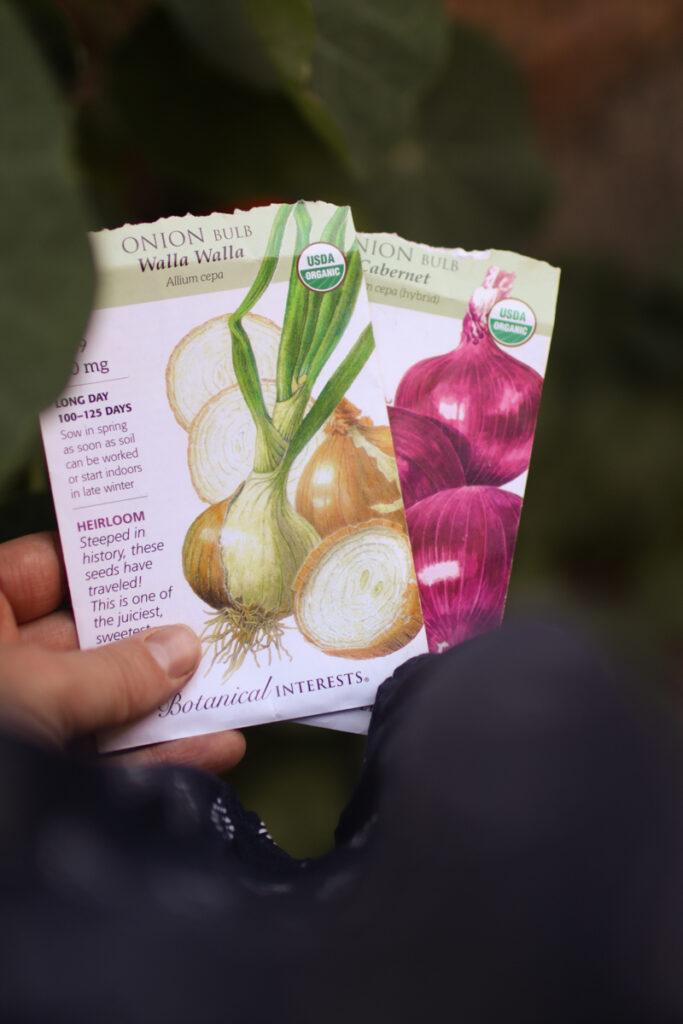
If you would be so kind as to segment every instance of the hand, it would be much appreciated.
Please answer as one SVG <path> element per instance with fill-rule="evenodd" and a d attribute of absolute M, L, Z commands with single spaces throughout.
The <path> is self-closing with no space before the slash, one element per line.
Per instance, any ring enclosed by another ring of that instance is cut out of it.
<path fill-rule="evenodd" d="M 0 544 L 0 721 L 28 734 L 60 744 L 74 737 L 133 721 L 158 706 L 185 684 L 196 668 L 201 654 L 199 639 L 189 627 L 173 625 L 150 630 L 116 643 L 91 650 L 79 651 L 73 616 L 60 608 L 66 596 L 66 577 L 56 534 L 38 533 Z M 178 763 L 218 772 L 234 767 L 244 754 L 245 742 L 241 733 L 233 730 L 153 745 L 118 756 L 127 763 Z"/>

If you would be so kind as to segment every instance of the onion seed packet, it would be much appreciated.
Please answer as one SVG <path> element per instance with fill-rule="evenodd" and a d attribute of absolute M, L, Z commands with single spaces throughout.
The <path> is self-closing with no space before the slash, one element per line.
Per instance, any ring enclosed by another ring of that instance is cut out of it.
<path fill-rule="evenodd" d="M 440 652 L 498 626 L 503 616 L 554 321 L 560 271 L 549 264 L 510 252 L 434 248 L 387 234 L 360 234 L 358 238 L 374 329 L 430 652 Z M 367 731 L 368 710 L 319 718 L 310 723 L 358 732 Z"/>
<path fill-rule="evenodd" d="M 100 275 L 96 307 L 64 392 L 40 418 L 80 643 L 95 647 L 167 623 L 186 622 L 203 635 L 204 655 L 199 669 L 184 689 L 146 718 L 101 738 L 102 749 L 111 750 L 201 733 L 368 705 L 381 681 L 409 656 L 428 650 L 361 263 L 362 255 L 348 208 L 303 202 L 223 215 L 177 217 L 98 233 L 91 238 Z"/>

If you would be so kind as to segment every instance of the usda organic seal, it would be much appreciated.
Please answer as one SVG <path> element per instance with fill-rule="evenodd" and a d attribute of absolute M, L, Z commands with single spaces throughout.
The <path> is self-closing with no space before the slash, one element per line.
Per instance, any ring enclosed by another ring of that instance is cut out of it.
<path fill-rule="evenodd" d="M 337 288 L 342 282 L 346 273 L 346 260 L 344 255 L 336 246 L 323 242 L 317 242 L 309 245 L 301 251 L 297 264 L 297 270 L 299 278 L 306 287 L 316 292 L 326 292 Z"/>
<path fill-rule="evenodd" d="M 506 346 L 518 346 L 529 340 L 536 330 L 536 318 L 534 312 L 528 304 L 518 299 L 506 298 L 496 302 L 489 313 L 488 322 L 489 331 L 495 340 L 499 343 Z"/>

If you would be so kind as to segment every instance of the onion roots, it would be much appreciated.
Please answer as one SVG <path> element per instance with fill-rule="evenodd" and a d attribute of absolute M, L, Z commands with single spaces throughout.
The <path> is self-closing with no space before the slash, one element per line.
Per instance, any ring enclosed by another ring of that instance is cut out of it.
<path fill-rule="evenodd" d="M 285 476 L 277 471 L 273 474 L 251 474 L 234 496 L 207 509 L 190 526 L 183 549 L 183 567 L 186 578 L 196 594 L 218 612 L 207 621 L 204 640 L 213 653 L 213 660 L 226 663 L 230 672 L 239 666 L 248 652 L 256 654 L 273 646 L 280 649 L 283 630 L 280 621 L 293 611 L 293 583 L 299 567 L 320 539 L 314 528 L 292 508 L 285 494 Z"/>

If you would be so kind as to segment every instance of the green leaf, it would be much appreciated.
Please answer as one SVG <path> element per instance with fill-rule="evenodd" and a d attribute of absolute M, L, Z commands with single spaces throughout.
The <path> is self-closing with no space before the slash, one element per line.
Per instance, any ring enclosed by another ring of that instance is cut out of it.
<path fill-rule="evenodd" d="M 230 3 L 223 0 L 163 0 L 164 5 L 197 49 L 218 69 L 259 89 L 274 91 L 282 84 L 302 115 L 318 136 L 343 160 L 359 172 L 367 172 L 373 161 L 405 131 L 419 101 L 445 59 L 447 50 L 446 20 L 440 0 L 343 0 L 242 0 Z"/>
<path fill-rule="evenodd" d="M 326 312 L 322 306 L 311 347 L 301 366 L 301 375 L 306 377 L 306 388 L 310 392 L 316 380 L 342 338 L 354 311 L 362 280 L 363 274 L 359 249 L 355 247 L 346 253 L 347 269 L 346 276 L 340 287 L 328 295 L 338 296 L 328 320 Z"/>
<path fill-rule="evenodd" d="M 326 421 L 344 396 L 365 365 L 375 347 L 374 337 L 370 324 L 361 333 L 358 339 L 324 386 L 309 412 L 305 416 L 293 437 L 282 465 L 283 469 L 289 466 Z"/>
<path fill-rule="evenodd" d="M 0 194 L 4 198 L 0 224 L 0 277 L 2 285 L 0 364 L 0 477 L 4 477 L 16 463 L 36 428 L 35 415 L 56 397 L 67 380 L 76 347 L 81 338 L 91 305 L 93 274 L 85 227 L 85 218 L 69 156 L 67 116 L 45 66 L 22 23 L 5 3 L 0 6 Z"/>
<path fill-rule="evenodd" d="M 164 4 L 195 47 L 217 68 L 262 90 L 274 90 L 282 82 L 293 85 L 303 83 L 309 76 L 314 31 L 310 0 L 201 0 L 164 0 Z"/>
<path fill-rule="evenodd" d="M 301 379 L 304 367 L 308 367 L 313 348 L 324 338 L 335 310 L 344 295 L 342 288 L 327 293 L 313 292 L 309 293 L 305 322 L 293 375 L 297 381 Z M 349 210 L 348 206 L 342 206 L 334 212 L 321 232 L 320 240 L 328 242 L 340 249 L 344 249 Z"/>
<path fill-rule="evenodd" d="M 65 91 L 72 89 L 76 86 L 77 78 L 83 58 L 75 34 L 73 23 L 55 4 L 52 0 L 13 0 L 14 9 L 20 12 L 21 19 L 55 79 Z"/>
<path fill-rule="evenodd" d="M 278 402 L 286 401 L 292 394 L 293 373 L 302 340 L 306 319 L 309 296 L 309 291 L 298 276 L 298 257 L 309 243 L 312 219 L 304 201 L 299 201 L 294 208 L 294 217 L 296 225 L 296 241 L 290 271 L 290 275 L 276 371 L 277 397 Z"/>
<path fill-rule="evenodd" d="M 245 15 L 245 4 L 240 0 L 204 0 L 198 3 L 193 0 L 163 0 L 162 6 L 166 8 L 179 29 L 200 55 L 217 69 L 243 81 L 256 88 L 267 91 L 274 91 L 279 85 L 277 76 L 259 39 Z"/>
<path fill-rule="evenodd" d="M 387 149 L 365 189 L 356 223 L 364 229 L 385 230 L 389 226 L 401 235 L 434 244 L 472 248 L 516 248 L 523 245 L 547 205 L 551 182 L 533 136 L 521 76 L 506 53 L 476 30 L 460 26 L 452 32 L 450 58 L 445 69 L 421 103 L 413 125 L 397 143 Z"/>
<path fill-rule="evenodd" d="M 433 81 L 447 54 L 446 21 L 441 0 L 346 0 L 342 3 L 328 0 L 312 0 L 316 29 L 309 99 L 302 97 L 302 109 L 319 132 L 331 134 L 334 129 L 325 123 L 323 110 L 328 114 L 350 151 L 353 167 L 365 173 L 387 145 L 393 144 L 410 123 L 419 101 Z M 312 98 L 320 102 L 317 108 Z"/>
<path fill-rule="evenodd" d="M 156 8 L 117 49 L 96 105 L 85 112 L 87 156 L 97 175 L 97 195 L 106 227 L 131 219 L 152 220 L 172 210 L 244 208 L 263 203 L 309 196 L 336 202 L 348 195 L 348 178 L 300 114 L 282 93 L 258 91 L 208 65 L 163 8 Z M 118 210 L 112 201 L 128 183 L 127 207 Z M 169 103 L 168 67 L 173 67 L 173 97 Z"/>
<path fill-rule="evenodd" d="M 284 203 L 278 209 L 274 217 L 264 255 L 256 275 L 247 293 L 236 310 L 227 318 L 232 340 L 232 358 L 235 375 L 246 404 L 258 429 L 268 424 L 270 420 L 263 396 L 261 383 L 255 358 L 250 341 L 242 325 L 242 317 L 250 311 L 268 287 L 276 270 L 287 220 L 292 208 Z"/>
<path fill-rule="evenodd" d="M 274 216 L 269 237 L 267 241 L 263 258 L 258 271 L 247 293 L 241 302 L 234 314 L 235 319 L 240 319 L 251 310 L 264 293 L 269 285 L 275 272 L 280 256 L 281 247 L 287 221 L 293 208 L 286 204 L 281 204 Z"/>
<path fill-rule="evenodd" d="M 342 206 L 333 213 L 330 219 L 322 230 L 320 240 L 334 245 L 343 250 L 345 246 L 345 240 L 348 223 L 349 206 Z"/>
<path fill-rule="evenodd" d="M 313 14 L 310 0 L 246 0 L 246 13 L 249 21 L 259 37 L 270 59 L 286 84 L 304 84 L 310 77 L 315 30 Z"/>

